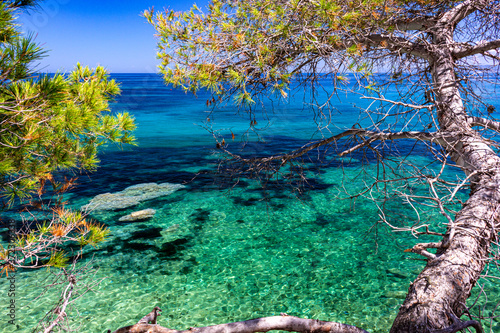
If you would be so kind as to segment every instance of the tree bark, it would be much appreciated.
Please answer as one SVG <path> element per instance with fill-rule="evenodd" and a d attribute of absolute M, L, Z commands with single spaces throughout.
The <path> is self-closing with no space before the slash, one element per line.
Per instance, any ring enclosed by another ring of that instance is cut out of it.
<path fill-rule="evenodd" d="M 247 333 L 266 332 L 272 330 L 280 330 L 293 332 L 312 333 L 368 333 L 367 331 L 353 326 L 339 323 L 294 317 L 294 316 L 283 315 L 281 316 L 265 317 L 244 321 L 217 325 L 202 327 L 192 328 L 180 331 L 167 328 L 157 325 L 139 323 L 134 325 L 121 328 L 112 333 Z"/>
<path fill-rule="evenodd" d="M 446 137 L 454 137 L 443 146 L 457 165 L 468 175 L 474 172 L 471 182 L 471 194 L 451 225 L 448 225 L 447 232 L 442 242 L 443 246 L 437 250 L 436 258 L 429 259 L 425 268 L 410 286 L 408 293 L 390 332 L 397 333 L 455 332 L 465 328 L 456 323 L 466 308 L 465 303 L 487 262 L 490 244 L 496 237 L 495 227 L 499 220 L 500 194 L 500 159 L 484 139 L 470 127 L 458 86 L 458 80 L 454 71 L 455 67 L 454 59 L 448 46 L 453 40 L 453 31 L 451 19 L 444 15 L 441 24 L 434 32 L 434 58 L 431 63 L 433 82 L 433 91 L 436 98 L 440 132 L 447 133 Z M 483 330 L 476 321 L 470 321 L 468 326 L 474 326 L 478 332 Z"/>
<path fill-rule="evenodd" d="M 498 218 L 498 207 L 500 203 L 500 174 L 497 168 L 493 175 L 483 175 L 476 189 L 457 216 L 455 221 L 456 233 L 450 242 L 450 246 L 434 260 L 429 260 L 425 268 L 409 288 L 408 294 L 391 329 L 391 333 L 416 332 L 424 333 L 447 328 L 454 324 L 454 317 L 460 317 L 465 309 L 465 303 L 470 294 L 484 267 L 488 256 L 489 244 L 494 236 L 492 225 Z"/>

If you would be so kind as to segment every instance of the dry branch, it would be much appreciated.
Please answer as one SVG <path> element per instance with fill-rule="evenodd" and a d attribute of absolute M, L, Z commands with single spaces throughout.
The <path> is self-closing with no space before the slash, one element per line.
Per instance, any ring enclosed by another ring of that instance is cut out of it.
<path fill-rule="evenodd" d="M 456 317 L 453 313 L 449 313 L 449 316 L 452 318 L 453 324 L 444 329 L 435 331 L 432 333 L 455 333 L 461 331 L 462 331 L 467 328 L 470 327 L 474 328 L 477 333 L 483 333 L 483 330 L 479 322 L 475 321 L 476 320 L 463 321 Z"/>
<path fill-rule="evenodd" d="M 333 322 L 301 318 L 284 314 L 280 316 L 265 317 L 250 320 L 224 324 L 202 327 L 191 328 L 187 330 L 173 330 L 159 325 L 145 324 L 138 323 L 134 325 L 120 328 L 112 333 L 246 333 L 267 332 L 273 330 L 279 330 L 292 332 L 311 333 L 369 333 L 360 328 L 354 326 Z"/>
<path fill-rule="evenodd" d="M 479 117 L 470 117 L 469 119 L 469 123 L 471 127 L 474 126 L 478 126 L 495 131 L 500 133 L 500 122 L 495 121 L 490 119 L 487 119 Z"/>
<path fill-rule="evenodd" d="M 295 159 L 302 156 L 308 152 L 317 148 L 336 142 L 341 139 L 346 137 L 355 136 L 366 138 L 370 142 L 378 140 L 382 141 L 386 140 L 407 139 L 414 139 L 422 141 L 428 141 L 438 143 L 444 143 L 446 136 L 439 134 L 414 131 L 400 132 L 378 132 L 360 129 L 350 129 L 341 133 L 306 145 L 296 150 L 289 153 L 261 158 L 254 158 L 246 159 L 221 147 L 224 152 L 233 158 L 240 161 L 248 163 L 253 163 L 257 162 L 263 164 L 275 161 L 281 161 L 283 164 L 290 160 Z M 340 157 L 353 151 L 366 145 L 364 141 L 362 144 L 349 149 L 343 152 L 339 153 Z"/>

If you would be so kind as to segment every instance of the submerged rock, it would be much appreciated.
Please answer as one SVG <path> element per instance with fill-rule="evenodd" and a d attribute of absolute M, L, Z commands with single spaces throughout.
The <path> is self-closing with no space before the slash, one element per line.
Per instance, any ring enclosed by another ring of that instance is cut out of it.
<path fill-rule="evenodd" d="M 164 183 L 159 184 L 153 183 L 144 183 L 131 186 L 126 188 L 122 191 L 114 193 L 106 193 L 95 196 L 88 204 L 81 207 L 81 211 L 95 211 L 116 210 L 128 208 L 136 205 L 143 201 L 149 200 L 160 197 L 169 195 L 179 189 L 185 188 L 185 186 L 180 184 Z"/>
<path fill-rule="evenodd" d="M 225 220 L 226 218 L 226 214 L 223 212 L 216 211 L 212 211 L 209 215 L 209 220 L 212 221 L 217 222 L 221 222 Z"/>
<path fill-rule="evenodd" d="M 90 203 L 81 207 L 81 211 L 89 211 L 110 210 L 114 210 L 123 209 L 134 206 L 140 203 L 138 198 L 131 196 L 122 196 L 118 193 L 108 193 L 100 194 L 93 198 Z"/>
<path fill-rule="evenodd" d="M 168 234 L 175 232 L 179 229 L 180 225 L 179 224 L 175 224 L 161 231 L 160 230 L 160 234 L 164 237 L 168 237 Z"/>
<path fill-rule="evenodd" d="M 386 272 L 388 275 L 389 276 L 393 276 L 399 278 L 404 279 L 409 277 L 408 273 L 405 272 L 396 268 L 390 268 L 386 270 Z"/>
<path fill-rule="evenodd" d="M 189 233 L 189 229 L 184 225 L 183 227 L 179 224 L 174 224 L 160 231 L 161 237 L 158 237 L 155 241 L 155 245 L 161 250 L 165 244 L 177 241 L 180 239 L 186 238 Z"/>
<path fill-rule="evenodd" d="M 152 209 L 145 209 L 139 211 L 133 212 L 120 218 L 119 221 L 135 221 L 142 220 L 150 218 L 154 216 L 156 212 L 156 210 Z"/>
<path fill-rule="evenodd" d="M 401 299 L 405 299 L 407 293 L 404 291 L 387 291 L 384 293 L 384 297 L 389 298 Z"/>

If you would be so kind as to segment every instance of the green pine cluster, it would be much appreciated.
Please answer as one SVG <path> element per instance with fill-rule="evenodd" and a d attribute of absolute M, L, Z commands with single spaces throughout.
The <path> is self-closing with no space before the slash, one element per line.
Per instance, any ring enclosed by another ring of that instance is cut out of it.
<path fill-rule="evenodd" d="M 134 127 L 133 118 L 126 113 L 115 115 L 110 114 L 109 102 L 120 90 L 115 80 L 110 80 L 104 68 L 89 69 L 78 64 L 71 74 L 39 75 L 34 72 L 37 60 L 44 56 L 44 52 L 33 40 L 31 36 L 25 37 L 20 34 L 19 27 L 15 22 L 15 15 L 18 10 L 34 5 L 33 1 L 2 1 L 0 5 L 0 193 L 2 202 L 11 204 L 17 199 L 24 199 L 35 193 L 46 180 L 51 180 L 55 171 L 71 168 L 92 170 L 98 162 L 96 154 L 98 146 L 110 141 L 121 143 L 133 143 L 134 139 L 130 134 Z"/>
<path fill-rule="evenodd" d="M 103 226 L 86 220 L 80 212 L 72 212 L 57 204 L 43 205 L 43 200 L 35 201 L 33 197 L 42 197 L 45 185 L 51 184 L 55 194 L 59 194 L 71 187 L 76 179 L 67 179 L 62 183 L 55 180 L 58 171 L 70 169 L 93 170 L 98 163 L 97 148 L 106 143 L 130 144 L 135 142 L 131 132 L 135 127 L 133 118 L 126 113 L 112 115 L 108 104 L 120 91 L 117 83 L 110 79 L 104 68 L 91 69 L 78 64 L 70 74 L 39 75 L 35 71 L 37 62 L 46 54 L 34 41 L 32 36 L 23 36 L 16 21 L 16 14 L 21 10 L 33 8 L 37 2 L 32 0 L 0 1 L 0 203 L 1 209 L 12 208 L 14 204 L 29 202 L 34 208 L 54 212 L 51 220 L 36 224 L 37 228 L 29 228 L 29 233 L 18 234 L 14 248 L 5 249 L 0 244 L 0 276 L 18 268 L 38 266 L 64 267 L 67 262 L 66 254 L 62 249 L 67 246 L 94 246 L 103 241 L 110 231 Z"/>

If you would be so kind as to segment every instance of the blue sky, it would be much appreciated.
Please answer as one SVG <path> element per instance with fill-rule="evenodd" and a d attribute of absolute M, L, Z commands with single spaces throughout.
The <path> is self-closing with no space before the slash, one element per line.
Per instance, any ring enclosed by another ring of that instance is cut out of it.
<path fill-rule="evenodd" d="M 194 2 L 201 7 L 206 5 L 207 0 L 131 0 L 45 0 L 40 2 L 40 8 L 18 15 L 23 31 L 35 33 L 37 42 L 48 52 L 48 56 L 42 60 L 38 69 L 43 72 L 70 71 L 77 62 L 93 67 L 101 65 L 108 69 L 111 73 L 156 73 L 157 69 L 155 30 L 139 13 L 154 6 L 155 10 L 161 10 L 165 8 L 177 10 L 188 10 Z"/>

